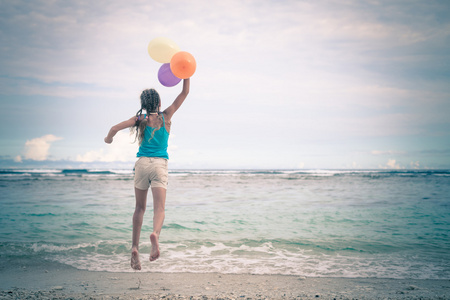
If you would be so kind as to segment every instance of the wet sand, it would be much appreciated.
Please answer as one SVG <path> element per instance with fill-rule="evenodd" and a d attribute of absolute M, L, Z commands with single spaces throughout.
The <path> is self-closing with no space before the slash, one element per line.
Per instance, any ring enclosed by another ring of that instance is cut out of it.
<path fill-rule="evenodd" d="M 3 261 L 0 265 L 0 299 L 450 299 L 450 280 L 379 279 L 371 278 L 308 278 L 296 276 L 274 275 L 226 274 L 208 273 L 159 273 L 141 272 L 119 273 L 83 271 L 57 263 L 49 262 L 44 264 L 28 262 L 9 262 Z"/>

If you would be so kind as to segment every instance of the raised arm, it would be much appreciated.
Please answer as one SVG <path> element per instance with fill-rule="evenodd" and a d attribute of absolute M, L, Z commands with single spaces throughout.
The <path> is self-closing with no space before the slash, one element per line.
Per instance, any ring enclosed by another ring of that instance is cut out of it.
<path fill-rule="evenodd" d="M 168 120 L 170 120 L 175 112 L 177 111 L 184 101 L 189 93 L 190 83 L 190 79 L 188 78 L 189 79 L 184 79 L 183 84 L 183 88 L 181 92 L 170 106 L 166 109 L 163 112 Z"/>
<path fill-rule="evenodd" d="M 117 125 L 112 126 L 108 134 L 104 139 L 105 143 L 109 143 L 108 144 L 112 143 L 113 139 L 117 132 L 126 128 L 128 128 L 135 125 L 136 119 L 136 117 L 134 116 L 129 119 L 120 123 L 116 124 Z"/>

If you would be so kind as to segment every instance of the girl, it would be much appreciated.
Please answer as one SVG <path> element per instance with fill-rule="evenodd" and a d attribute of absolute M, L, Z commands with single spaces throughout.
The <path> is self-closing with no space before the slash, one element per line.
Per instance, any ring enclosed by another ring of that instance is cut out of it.
<path fill-rule="evenodd" d="M 153 217 L 153 231 L 150 236 L 151 245 L 150 262 L 158 259 L 160 255 L 159 244 L 159 237 L 165 215 L 165 207 L 166 193 L 168 178 L 168 156 L 167 149 L 172 117 L 182 104 L 189 93 L 190 79 L 183 80 L 183 88 L 181 92 L 170 106 L 162 112 L 160 112 L 161 103 L 159 95 L 154 89 L 148 89 L 143 91 L 140 97 L 141 101 L 141 107 L 135 116 L 112 127 L 104 141 L 109 144 L 113 142 L 113 138 L 118 131 L 130 127 L 136 131 L 136 137 L 139 141 L 140 145 L 137 155 L 138 159 L 135 165 L 135 177 L 134 181 L 136 204 L 133 220 L 131 267 L 136 270 L 141 270 L 141 266 L 139 256 L 139 241 L 143 217 L 146 207 L 148 188 L 151 187 L 153 199 L 154 216 Z M 141 114 L 144 109 L 147 114 Z"/>

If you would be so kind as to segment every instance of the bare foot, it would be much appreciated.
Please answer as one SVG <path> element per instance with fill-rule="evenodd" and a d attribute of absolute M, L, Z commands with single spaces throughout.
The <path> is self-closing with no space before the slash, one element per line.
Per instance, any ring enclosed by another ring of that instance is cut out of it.
<path fill-rule="evenodd" d="M 151 245 L 150 260 L 150 261 L 154 261 L 158 259 L 160 255 L 159 244 L 158 237 L 156 233 L 152 233 L 150 236 Z"/>
<path fill-rule="evenodd" d="M 141 266 L 139 258 L 139 253 L 137 249 L 135 248 L 132 249 L 131 262 L 131 267 L 135 270 L 141 270 Z"/>

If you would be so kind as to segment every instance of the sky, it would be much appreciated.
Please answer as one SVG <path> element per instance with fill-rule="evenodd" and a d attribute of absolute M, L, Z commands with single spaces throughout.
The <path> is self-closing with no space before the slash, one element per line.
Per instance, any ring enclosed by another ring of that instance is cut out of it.
<path fill-rule="evenodd" d="M 36 0 L 0 0 L 0 168 L 55 167 L 84 167 L 131 168 L 136 158 L 137 144 L 128 129 L 119 132 L 110 146 L 102 142 L 111 126 L 133 116 L 140 108 L 139 95 L 145 88 L 156 88 L 161 95 L 163 108 L 169 106 L 181 90 L 182 84 L 166 88 L 158 82 L 157 73 L 161 64 L 151 59 L 147 51 L 148 42 L 157 37 L 167 37 L 196 58 L 197 68 L 191 79 L 190 94 L 173 118 L 169 145 L 170 169 L 450 169 L 450 2 L 413 0 L 360 1 L 252 0 L 159 1 L 147 0 L 106 1 Z"/>

